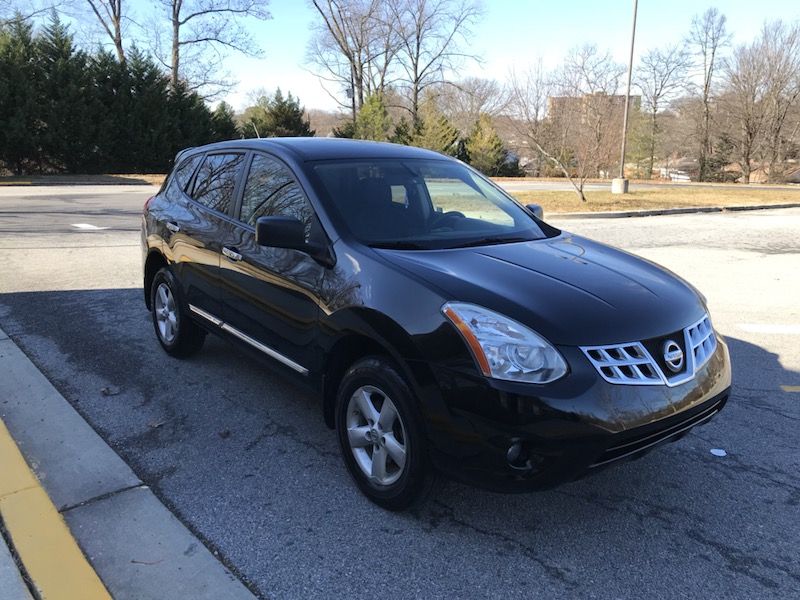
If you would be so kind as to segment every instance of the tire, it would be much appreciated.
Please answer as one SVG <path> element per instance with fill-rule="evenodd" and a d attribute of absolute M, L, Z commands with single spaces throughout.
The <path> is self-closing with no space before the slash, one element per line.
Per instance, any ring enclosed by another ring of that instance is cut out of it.
<path fill-rule="evenodd" d="M 152 321 L 155 330 L 156 336 L 162 347 L 169 355 L 179 358 L 186 358 L 198 352 L 202 347 L 205 340 L 206 332 L 186 315 L 185 307 L 178 282 L 171 270 L 167 267 L 163 267 L 156 274 L 153 280 L 150 291 Z"/>
<path fill-rule="evenodd" d="M 336 409 L 336 428 L 345 465 L 361 491 L 373 502 L 389 510 L 405 510 L 421 499 L 432 481 L 432 473 L 428 461 L 423 427 L 413 392 L 393 364 L 382 357 L 370 357 L 357 361 L 345 374 L 338 389 Z"/>

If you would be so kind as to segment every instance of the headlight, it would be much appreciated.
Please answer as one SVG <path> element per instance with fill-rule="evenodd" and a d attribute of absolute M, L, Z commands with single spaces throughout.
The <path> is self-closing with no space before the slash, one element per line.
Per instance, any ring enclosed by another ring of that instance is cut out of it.
<path fill-rule="evenodd" d="M 557 350 L 541 336 L 523 325 L 491 310 L 467 303 L 449 302 L 442 307 L 443 314 L 455 325 L 470 349 L 480 370 L 485 376 L 504 380 L 542 384 L 554 381 L 565 375 L 567 371 L 566 363 Z"/>

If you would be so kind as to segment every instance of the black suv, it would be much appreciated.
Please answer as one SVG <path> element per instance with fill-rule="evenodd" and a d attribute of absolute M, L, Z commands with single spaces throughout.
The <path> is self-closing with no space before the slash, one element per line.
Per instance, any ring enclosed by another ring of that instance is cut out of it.
<path fill-rule="evenodd" d="M 145 204 L 142 228 L 145 297 L 159 341 L 169 355 L 185 357 L 200 349 L 207 331 L 219 334 L 271 360 L 320 391 L 323 419 L 337 431 L 346 467 L 364 494 L 384 507 L 400 510 L 417 498 L 434 470 L 489 489 L 504 491 L 534 490 L 571 480 L 619 460 L 638 456 L 660 443 L 674 440 L 718 413 L 728 398 L 731 376 L 727 347 L 712 327 L 703 297 L 689 284 L 646 260 L 548 226 L 534 208 L 521 206 L 490 181 L 459 161 L 417 148 L 350 140 L 285 138 L 226 142 L 183 151 L 160 191 Z"/>

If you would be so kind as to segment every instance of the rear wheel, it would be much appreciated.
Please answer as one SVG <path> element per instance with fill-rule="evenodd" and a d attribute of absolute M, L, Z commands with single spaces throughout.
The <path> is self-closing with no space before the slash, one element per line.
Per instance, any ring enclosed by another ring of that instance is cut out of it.
<path fill-rule="evenodd" d="M 346 373 L 341 383 L 337 398 L 337 431 L 344 460 L 349 472 L 362 492 L 372 501 L 389 510 L 403 510 L 415 502 L 427 487 L 430 476 L 421 421 L 413 394 L 403 378 L 390 362 L 380 357 L 370 357 L 357 362 Z"/>
<path fill-rule="evenodd" d="M 190 319 L 185 313 L 178 283 L 175 277 L 168 267 L 164 267 L 156 273 L 151 286 L 151 314 L 156 335 L 161 345 L 168 354 L 177 357 L 188 357 L 201 349 L 205 339 L 206 332 Z"/>

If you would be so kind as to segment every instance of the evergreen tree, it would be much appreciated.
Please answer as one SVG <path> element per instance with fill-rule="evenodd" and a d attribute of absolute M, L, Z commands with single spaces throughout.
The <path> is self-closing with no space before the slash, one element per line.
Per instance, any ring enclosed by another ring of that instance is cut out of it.
<path fill-rule="evenodd" d="M 344 138 L 351 139 L 355 137 L 355 124 L 352 120 L 348 120 L 338 127 L 334 127 L 332 131 L 334 137 L 339 138 Z"/>
<path fill-rule="evenodd" d="M 464 144 L 468 162 L 476 169 L 487 175 L 494 176 L 500 174 L 507 159 L 507 154 L 502 141 L 494 128 L 488 115 L 480 114 L 478 119 Z"/>
<path fill-rule="evenodd" d="M 411 145 L 425 148 L 453 156 L 458 153 L 459 131 L 438 109 L 430 99 L 421 107 L 419 124 L 411 139 Z"/>
<path fill-rule="evenodd" d="M 236 124 L 234 111 L 232 106 L 224 102 L 220 102 L 212 114 L 212 119 L 213 141 L 221 141 L 239 138 L 240 134 Z"/>
<path fill-rule="evenodd" d="M 394 129 L 393 135 L 390 139 L 391 142 L 406 145 L 410 145 L 412 140 L 413 131 L 409 122 L 405 117 L 401 117 Z"/>
<path fill-rule="evenodd" d="M 95 116 L 95 121 L 97 126 L 95 139 L 96 149 L 96 161 L 92 169 L 99 172 L 118 172 L 133 171 L 129 164 L 130 148 L 129 123 L 126 115 L 131 111 L 133 103 L 129 71 L 127 65 L 120 64 L 111 52 L 100 50 L 92 57 L 89 64 L 90 76 L 92 87 L 91 95 L 99 109 Z"/>
<path fill-rule="evenodd" d="M 365 101 L 358 113 L 355 124 L 355 133 L 354 137 L 358 139 L 380 141 L 388 141 L 392 123 L 387 110 L 382 94 L 371 94 Z"/>
<path fill-rule="evenodd" d="M 17 175 L 34 166 L 41 168 L 39 145 L 42 110 L 39 101 L 40 64 L 34 43 L 32 26 L 18 14 L 0 29 L 0 156 L 7 167 Z"/>
<path fill-rule="evenodd" d="M 301 106 L 298 98 L 293 97 L 290 92 L 285 98 L 278 87 L 273 97 L 261 96 L 254 107 L 249 107 L 245 112 L 242 128 L 245 137 L 312 137 L 316 132 L 310 128 L 310 123 L 305 116 L 305 109 Z"/>
<path fill-rule="evenodd" d="M 135 172 L 157 172 L 174 157 L 175 135 L 175 128 L 171 126 L 175 119 L 172 110 L 176 108 L 170 101 L 168 78 L 149 56 L 134 46 L 128 53 L 125 65 L 129 81 L 130 97 L 130 107 L 127 113 L 118 115 L 116 120 L 124 122 L 123 129 L 126 133 L 127 159 L 128 167 Z M 200 119 L 210 120 L 210 115 L 199 115 Z"/>
<path fill-rule="evenodd" d="M 166 164 L 170 164 L 176 153 L 182 149 L 202 145 L 208 143 L 213 139 L 213 121 L 211 112 L 198 94 L 189 90 L 180 82 L 175 88 L 170 90 L 167 103 L 170 121 L 173 126 L 173 132 L 170 139 L 171 145 L 168 158 L 165 158 Z"/>
<path fill-rule="evenodd" d="M 86 170 L 91 163 L 94 146 L 95 124 L 93 115 L 96 111 L 90 91 L 90 81 L 87 70 L 87 60 L 84 53 L 76 52 L 72 35 L 54 10 L 46 27 L 37 40 L 37 47 L 41 69 L 40 91 L 42 114 L 42 128 L 40 142 L 43 159 L 53 168 L 74 171 Z"/>

